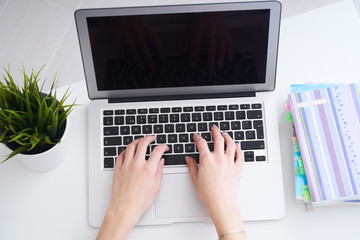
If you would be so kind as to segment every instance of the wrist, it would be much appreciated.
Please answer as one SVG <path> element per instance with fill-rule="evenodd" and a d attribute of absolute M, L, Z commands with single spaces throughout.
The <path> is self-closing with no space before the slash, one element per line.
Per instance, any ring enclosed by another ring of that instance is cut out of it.
<path fill-rule="evenodd" d="M 225 233 L 236 229 L 240 229 L 243 230 L 243 223 L 242 221 L 240 209 L 236 201 L 228 201 L 230 202 L 223 201 L 223 202 L 215 204 L 211 204 L 213 205 L 207 207 L 207 212 L 208 210 L 209 215 L 213 222 L 217 232 L 219 236 Z"/>

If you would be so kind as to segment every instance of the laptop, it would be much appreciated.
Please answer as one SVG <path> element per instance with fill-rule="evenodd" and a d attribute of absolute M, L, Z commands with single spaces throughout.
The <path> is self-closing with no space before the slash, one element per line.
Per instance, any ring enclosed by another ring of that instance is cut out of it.
<path fill-rule="evenodd" d="M 89 224 L 99 228 L 111 198 L 112 175 L 116 157 L 132 140 L 152 134 L 156 136 L 156 141 L 148 147 L 147 158 L 155 146 L 164 142 L 171 150 L 163 155 L 165 162 L 163 179 L 160 192 L 153 204 L 139 221 L 137 225 L 149 225 L 196 221 L 210 222 L 207 212 L 195 193 L 184 157 L 191 156 L 198 160 L 198 152 L 191 135 L 198 132 L 207 142 L 211 151 L 214 145 L 209 127 L 215 124 L 223 131 L 228 132 L 233 139 L 241 145 L 245 159 L 238 197 L 244 221 L 280 219 L 285 213 L 276 102 L 276 97 L 274 93 L 281 9 L 281 4 L 276 1 L 258 2 L 218 3 L 186 5 L 94 9 L 80 9 L 75 12 L 75 16 L 89 98 L 88 114 L 89 204 Z"/>

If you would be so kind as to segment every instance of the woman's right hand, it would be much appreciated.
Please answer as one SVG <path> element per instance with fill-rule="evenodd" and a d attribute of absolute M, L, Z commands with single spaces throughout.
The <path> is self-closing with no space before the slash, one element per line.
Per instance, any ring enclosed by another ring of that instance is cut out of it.
<path fill-rule="evenodd" d="M 210 152 L 207 143 L 202 137 L 197 134 L 193 137 L 199 151 L 199 167 L 193 158 L 187 157 L 186 159 L 195 189 L 199 198 L 202 202 L 207 210 L 215 226 L 219 236 L 227 232 L 234 230 L 242 230 L 243 226 L 237 199 L 242 166 L 244 162 L 242 153 L 239 144 L 235 144 L 231 137 L 225 133 L 221 133 L 218 127 L 214 126 L 211 129 L 214 141 L 214 151 Z M 244 239 L 245 234 L 233 234 L 233 236 L 224 239 Z M 241 238 L 231 238 L 236 236 Z M 223 148 L 226 144 L 226 150 Z"/>

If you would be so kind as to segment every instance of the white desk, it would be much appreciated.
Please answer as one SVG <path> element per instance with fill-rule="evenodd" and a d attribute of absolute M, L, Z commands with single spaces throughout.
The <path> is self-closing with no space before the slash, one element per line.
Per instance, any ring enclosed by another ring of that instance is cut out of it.
<path fill-rule="evenodd" d="M 249 239 L 261 240 L 266 239 L 359 239 L 360 207 L 339 209 L 317 212 L 306 212 L 304 205 L 295 201 L 291 133 L 290 127 L 285 121 L 284 104 L 291 83 L 316 82 L 349 82 L 360 81 L 360 20 L 350 0 L 345 1 L 284 20 L 282 24 L 276 92 L 278 99 L 278 112 L 286 207 L 286 215 L 284 219 L 276 221 L 246 222 L 245 226 Z M 71 154 L 60 167 L 51 172 L 41 174 L 32 172 L 26 169 L 17 161 L 12 159 L 0 166 L 0 240 L 15 239 L 94 239 L 98 231 L 88 225 L 87 198 L 87 105 L 88 101 L 84 81 L 72 86 L 74 96 L 78 96 L 78 103 L 84 103 L 70 115 L 73 146 Z M 216 234 L 212 224 L 196 223 L 185 223 L 161 226 L 136 227 L 127 239 L 171 239 L 175 240 L 192 239 L 216 239 Z M 0 156 L 4 153 L 5 147 L 0 145 Z"/>

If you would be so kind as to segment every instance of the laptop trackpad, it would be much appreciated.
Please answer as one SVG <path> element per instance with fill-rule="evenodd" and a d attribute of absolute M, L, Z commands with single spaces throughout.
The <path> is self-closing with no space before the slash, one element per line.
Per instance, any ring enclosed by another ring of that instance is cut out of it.
<path fill-rule="evenodd" d="M 192 183 L 190 174 L 186 173 L 181 174 L 164 174 L 163 179 L 161 185 L 161 189 L 159 194 L 155 201 L 155 209 L 157 218 L 176 218 L 199 217 L 208 217 L 207 211 L 197 196 L 194 188 Z"/>

